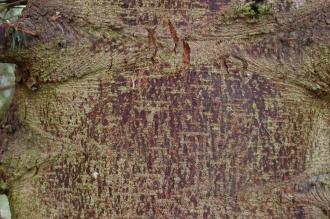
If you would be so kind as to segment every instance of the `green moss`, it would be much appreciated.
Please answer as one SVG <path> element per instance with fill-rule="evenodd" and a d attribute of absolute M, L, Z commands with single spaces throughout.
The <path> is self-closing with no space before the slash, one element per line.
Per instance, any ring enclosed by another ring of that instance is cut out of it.
<path fill-rule="evenodd" d="M 262 16 L 273 13 L 271 11 L 271 6 L 262 4 L 261 4 L 259 5 L 258 6 L 258 10 L 260 15 Z"/>
<path fill-rule="evenodd" d="M 238 14 L 242 17 L 243 17 L 256 20 L 262 18 L 262 17 L 267 15 L 272 14 L 272 9 L 271 5 L 257 3 L 255 2 L 249 2 L 244 5 L 239 7 L 238 8 Z"/>
<path fill-rule="evenodd" d="M 9 190 L 8 189 L 8 184 L 2 180 L 0 180 L 0 190 L 1 192 Z"/>
<path fill-rule="evenodd" d="M 101 26 L 94 25 L 96 26 L 92 26 L 91 29 L 92 32 L 99 32 L 103 30 L 104 28 Z"/>
<path fill-rule="evenodd" d="M 255 18 L 257 16 L 257 12 L 255 9 L 254 11 L 253 4 L 252 2 L 245 4 L 241 10 L 241 14 L 246 17 L 253 18 Z"/>

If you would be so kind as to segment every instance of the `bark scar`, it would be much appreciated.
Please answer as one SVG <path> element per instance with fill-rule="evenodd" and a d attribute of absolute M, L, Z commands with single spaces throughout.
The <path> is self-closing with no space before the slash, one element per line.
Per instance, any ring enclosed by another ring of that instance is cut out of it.
<path fill-rule="evenodd" d="M 176 54 L 177 51 L 177 47 L 179 42 L 179 38 L 176 30 L 173 24 L 170 20 L 169 18 L 168 20 L 168 24 L 170 33 L 175 45 L 173 50 Z"/>
<path fill-rule="evenodd" d="M 158 50 L 157 41 L 156 31 L 156 27 L 152 28 L 146 28 L 148 32 L 148 37 L 149 45 L 150 49 L 152 46 L 154 49 L 153 53 L 152 54 L 151 60 L 154 64 L 156 62 L 156 58 Z"/>
<path fill-rule="evenodd" d="M 187 43 L 184 39 L 183 41 L 183 50 L 184 48 L 183 55 L 183 63 L 185 68 L 188 68 L 190 64 L 190 54 L 191 50 L 189 45 L 188 42 Z"/>
<path fill-rule="evenodd" d="M 220 57 L 220 63 L 221 65 L 225 70 L 229 75 L 229 67 L 228 69 L 227 61 L 225 56 L 221 56 L 223 57 Z"/>
<path fill-rule="evenodd" d="M 243 66 L 243 71 L 246 71 L 248 68 L 248 62 L 243 58 L 238 55 L 235 55 L 234 53 L 233 57 L 241 61 Z"/>

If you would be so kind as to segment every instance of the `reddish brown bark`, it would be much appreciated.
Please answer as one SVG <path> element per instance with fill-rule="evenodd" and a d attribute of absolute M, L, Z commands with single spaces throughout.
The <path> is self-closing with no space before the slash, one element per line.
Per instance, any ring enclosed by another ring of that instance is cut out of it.
<path fill-rule="evenodd" d="M 8 148 L 3 166 L 9 176 L 10 194 L 14 215 L 19 218 L 29 217 L 29 212 L 35 218 L 274 218 L 327 218 L 329 205 L 329 127 L 330 61 L 328 12 L 330 7 L 327 1 L 286 1 L 255 3 L 256 9 L 250 8 L 242 1 L 72 1 L 53 1 L 31 0 L 20 22 L 23 27 L 38 34 L 24 50 L 7 52 L 0 55 L 0 60 L 10 58 L 20 64 L 22 79 L 18 85 L 15 100 L 19 107 L 17 120 L 24 125 L 13 135 L 9 136 Z M 250 10 L 260 13 L 253 17 Z M 267 11 L 261 7 L 271 7 Z"/>

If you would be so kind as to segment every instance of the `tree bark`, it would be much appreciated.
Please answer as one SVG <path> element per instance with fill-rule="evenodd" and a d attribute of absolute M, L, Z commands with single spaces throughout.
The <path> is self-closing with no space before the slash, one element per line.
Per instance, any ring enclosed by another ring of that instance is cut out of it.
<path fill-rule="evenodd" d="M 19 81 L 16 87 L 14 105 L 18 111 L 9 111 L 6 123 L 15 125 L 16 132 L 8 135 L 2 168 L 9 190 L 13 218 L 328 218 L 330 214 L 330 69 L 330 5 L 328 1 L 310 0 L 257 1 L 253 3 L 236 0 L 207 1 L 197 0 L 186 1 L 108 0 L 51 0 L 30 0 L 21 18 L 14 26 L 31 37 L 27 48 L 7 49 L 0 54 L 0 60 L 17 64 Z"/>

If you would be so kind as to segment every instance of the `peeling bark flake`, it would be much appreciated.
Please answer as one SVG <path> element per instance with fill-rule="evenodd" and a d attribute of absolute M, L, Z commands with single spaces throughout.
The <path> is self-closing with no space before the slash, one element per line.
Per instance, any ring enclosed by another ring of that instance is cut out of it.
<path fill-rule="evenodd" d="M 156 62 L 156 58 L 158 50 L 157 42 L 156 31 L 156 27 L 154 28 L 147 28 L 148 34 L 149 47 L 152 48 L 153 46 L 154 50 L 152 54 L 151 60 L 154 64 Z"/>
<path fill-rule="evenodd" d="M 173 51 L 176 53 L 177 47 L 179 42 L 179 38 L 175 28 L 171 21 L 169 19 L 168 22 L 169 28 L 171 35 L 171 36 L 175 44 Z"/>
<path fill-rule="evenodd" d="M 188 43 L 188 41 L 187 43 L 184 39 L 183 42 L 183 50 L 184 48 L 183 57 L 183 63 L 185 68 L 188 68 L 190 64 L 190 47 Z"/>

